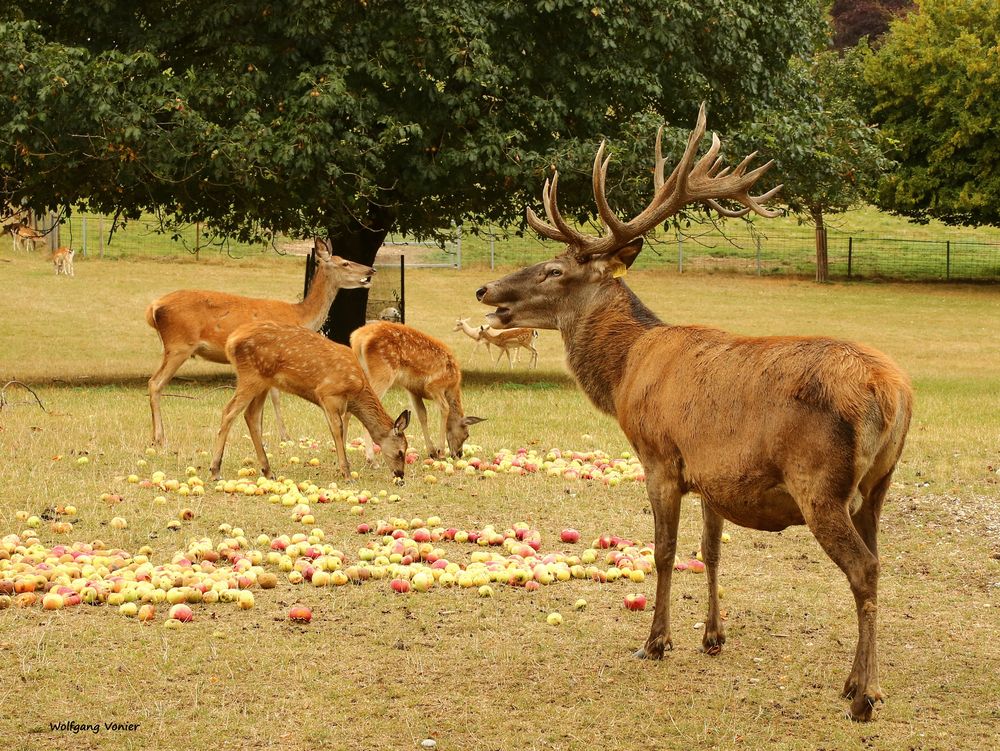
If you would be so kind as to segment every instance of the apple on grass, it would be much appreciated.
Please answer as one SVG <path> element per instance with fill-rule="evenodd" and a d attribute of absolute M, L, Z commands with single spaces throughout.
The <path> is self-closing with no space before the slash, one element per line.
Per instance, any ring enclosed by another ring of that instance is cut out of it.
<path fill-rule="evenodd" d="M 627 594 L 624 599 L 624 607 L 629 610 L 636 611 L 641 611 L 645 609 L 647 604 L 647 599 L 645 595 L 641 594 Z"/>
<path fill-rule="evenodd" d="M 577 529 L 567 528 L 560 533 L 560 540 L 565 543 L 577 543 L 580 539 L 580 533 Z"/>
<path fill-rule="evenodd" d="M 288 615 L 290 620 L 301 623 L 310 623 L 312 616 L 311 610 L 307 607 L 302 605 L 298 605 L 291 608 Z"/>
<path fill-rule="evenodd" d="M 168 618 L 183 622 L 190 622 L 193 618 L 193 610 L 187 605 L 182 603 L 173 605 L 168 612 Z"/>

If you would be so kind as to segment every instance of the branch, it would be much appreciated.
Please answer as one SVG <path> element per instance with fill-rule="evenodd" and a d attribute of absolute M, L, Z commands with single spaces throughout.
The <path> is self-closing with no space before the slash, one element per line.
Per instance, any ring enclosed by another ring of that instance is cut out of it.
<path fill-rule="evenodd" d="M 42 411 L 48 413 L 41 400 L 33 389 L 22 382 L 15 380 L 10 380 L 0 390 L 0 411 L 9 403 L 6 396 L 6 390 L 9 386 L 14 385 L 20 386 L 30 392 L 35 399 L 38 405 Z"/>

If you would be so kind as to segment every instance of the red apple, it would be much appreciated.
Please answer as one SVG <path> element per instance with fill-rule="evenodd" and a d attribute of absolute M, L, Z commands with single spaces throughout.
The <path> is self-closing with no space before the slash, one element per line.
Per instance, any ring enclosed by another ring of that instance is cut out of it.
<path fill-rule="evenodd" d="M 405 579 L 393 579 L 390 583 L 391 588 L 398 593 L 406 593 L 410 591 L 411 587 L 410 582 Z"/>
<path fill-rule="evenodd" d="M 562 530 L 560 534 L 560 540 L 565 543 L 577 543 L 580 538 L 580 532 L 575 529 L 570 528 Z"/>
<path fill-rule="evenodd" d="M 290 620 L 302 623 L 308 623 L 311 621 L 312 615 L 311 611 L 307 606 L 298 605 L 291 608 L 288 615 Z"/>
<path fill-rule="evenodd" d="M 168 618 L 175 619 L 182 622 L 190 622 L 193 618 L 193 610 L 184 603 L 173 605 L 168 612 Z"/>
<path fill-rule="evenodd" d="M 647 598 L 642 594 L 630 594 L 625 596 L 624 601 L 624 607 L 629 610 L 637 611 L 641 611 L 645 609 L 647 602 Z"/>

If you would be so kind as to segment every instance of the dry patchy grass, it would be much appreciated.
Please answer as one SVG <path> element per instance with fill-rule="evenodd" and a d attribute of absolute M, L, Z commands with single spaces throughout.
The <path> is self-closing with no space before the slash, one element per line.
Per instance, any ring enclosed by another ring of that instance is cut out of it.
<path fill-rule="evenodd" d="M 288 584 L 258 594 L 255 609 L 199 605 L 195 621 L 178 631 L 143 626 L 108 607 L 0 611 L 0 734 L 6 748 L 414 748 L 430 736 L 444 749 L 824 748 L 942 749 L 994 747 L 1000 719 L 997 634 L 1000 580 L 997 466 L 1000 455 L 1000 299 L 995 288 L 903 285 L 825 285 L 767 280 L 663 276 L 635 270 L 629 278 L 639 295 L 668 321 L 714 324 L 749 333 L 823 333 L 862 339 L 892 354 L 914 377 L 918 401 L 910 440 L 885 512 L 880 627 L 882 683 L 890 698 L 873 725 L 847 722 L 838 692 L 850 666 L 856 635 L 854 608 L 846 581 L 804 528 L 769 534 L 729 527 L 734 540 L 724 548 L 722 578 L 729 642 L 719 658 L 698 653 L 705 600 L 703 576 L 678 573 L 672 607 L 676 649 L 660 663 L 637 662 L 629 655 L 646 637 L 651 615 L 626 612 L 620 602 L 629 590 L 653 594 L 653 585 L 570 581 L 531 592 L 500 586 L 491 600 L 459 588 L 398 597 L 382 582 L 328 589 Z M 291 298 L 301 286 L 299 261 L 266 258 L 223 265 L 81 261 L 75 279 L 54 279 L 47 264 L 8 253 L 0 267 L 5 291 L 0 303 L 0 385 L 15 377 L 32 386 L 47 412 L 23 389 L 9 386 L 0 419 L 0 454 L 6 459 L 0 506 L 0 535 L 22 529 L 14 514 L 72 502 L 80 509 L 72 537 L 135 550 L 148 543 L 157 561 L 167 560 L 192 537 L 219 537 L 219 524 L 241 525 L 250 537 L 301 531 L 283 507 L 219 492 L 154 504 L 158 490 L 138 488 L 124 478 L 133 471 L 181 476 L 189 464 L 207 475 L 207 456 L 232 380 L 223 367 L 186 364 L 163 404 L 169 447 L 149 458 L 144 451 L 150 431 L 145 381 L 159 359 L 158 341 L 142 320 L 145 304 L 166 290 L 196 286 Z M 582 550 L 556 542 L 562 527 L 578 527 L 588 541 L 604 531 L 648 541 L 653 526 L 642 486 L 569 482 L 539 475 L 482 480 L 459 475 L 425 486 L 414 471 L 396 504 L 369 507 L 364 517 L 440 515 L 445 526 L 505 528 L 523 519 L 542 531 L 545 549 Z M 492 371 L 483 359 L 466 375 L 466 409 L 489 418 L 473 435 L 485 454 L 518 446 L 627 449 L 615 423 L 593 411 L 565 375 L 558 335 L 543 331 L 538 371 Z M 408 277 L 410 322 L 447 340 L 465 361 L 473 344 L 450 330 L 455 317 L 481 313 L 472 294 L 485 272 L 420 272 Z M 322 448 L 274 447 L 275 471 L 324 484 L 334 480 L 334 460 L 318 409 L 288 397 L 288 422 L 300 435 L 320 437 Z M 313 507 L 328 539 L 351 555 L 361 543 L 345 504 Z M 49 722 L 138 722 L 134 732 L 50 733 Z M 689 499 L 682 515 L 681 550 L 695 551 L 701 519 L 696 499 Z M 233 432 L 224 470 L 229 477 L 252 449 L 239 428 Z M 384 466 L 367 467 L 353 454 L 361 478 L 351 487 L 389 488 Z M 284 616 L 296 600 L 311 604 L 316 617 L 310 626 L 292 625 Z M 164 527 L 184 505 L 198 514 L 178 533 Z M 448 557 L 467 562 L 472 546 L 447 544 Z M 320 458 L 317 469 L 291 463 L 291 455 Z M 558 629 L 544 622 L 553 609 L 567 617 Z M 113 507 L 99 499 L 107 491 L 125 498 Z M 130 520 L 124 531 L 107 524 L 117 514 Z M 570 608 L 580 596 L 591 603 L 582 613 Z M 391 412 L 403 399 L 390 393 Z"/>

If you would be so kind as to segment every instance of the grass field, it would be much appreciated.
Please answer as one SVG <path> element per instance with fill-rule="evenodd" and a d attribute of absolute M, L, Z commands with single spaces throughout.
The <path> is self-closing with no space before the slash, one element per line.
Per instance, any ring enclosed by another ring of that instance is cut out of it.
<path fill-rule="evenodd" d="M 949 227 L 937 221 L 922 225 L 866 207 L 827 217 L 830 273 L 832 278 L 940 280 L 945 278 L 1000 281 L 1000 233 L 994 228 Z M 793 215 L 749 224 L 741 220 L 685 226 L 680 239 L 673 230 L 651 237 L 646 263 L 649 267 L 677 270 L 680 244 L 684 270 L 813 277 L 815 273 L 814 230 Z M 197 238 L 196 226 L 190 225 L 174 235 L 158 233 L 153 219 L 134 221 L 117 230 L 109 245 L 107 241 L 112 220 L 74 215 L 61 231 L 60 241 L 97 258 L 180 256 L 212 261 L 221 258 L 255 256 L 294 249 L 285 238 L 278 238 L 273 246 L 249 245 Z M 529 263 L 532 256 L 545 250 L 533 235 L 519 236 L 490 227 L 479 235 L 465 228 L 459 249 L 455 235 L 445 247 L 407 246 L 408 263 L 454 265 L 483 268 L 492 261 L 498 266 Z M 394 235 L 389 241 L 407 241 Z M 849 271 L 849 245 L 852 257 Z"/>
<path fill-rule="evenodd" d="M 883 518 L 879 649 L 885 704 L 872 725 L 851 724 L 839 695 L 857 639 L 854 605 L 845 579 L 804 528 L 769 534 L 728 526 L 721 575 L 728 642 L 714 659 L 698 652 L 706 602 L 703 574 L 676 573 L 672 608 L 675 649 L 659 664 L 630 659 L 648 632 L 652 612 L 627 612 L 621 602 L 630 591 L 653 595 L 654 583 L 572 579 L 529 590 L 495 584 L 493 598 L 478 598 L 476 588 L 434 586 L 428 593 L 394 594 L 384 580 L 342 587 L 292 583 L 282 571 L 276 589 L 257 589 L 250 611 L 230 603 L 194 604 L 195 620 L 174 631 L 164 627 L 165 602 L 151 625 L 123 616 L 114 605 L 0 609 L 0 738 L 5 749 L 177 748 L 416 749 L 429 737 L 442 749 L 994 749 L 1000 726 L 1000 473 L 1000 294 L 990 286 L 836 284 L 644 271 L 641 257 L 628 282 L 665 321 L 706 323 L 746 333 L 821 333 L 864 340 L 892 355 L 912 376 L 918 401 L 909 438 Z M 370 536 L 356 534 L 358 521 L 439 516 L 443 527 L 505 530 L 522 521 L 541 533 L 542 551 L 581 555 L 601 533 L 650 542 L 652 521 L 640 482 L 615 485 L 538 474 L 454 475 L 414 464 L 402 490 L 391 486 L 384 465 L 365 466 L 360 453 L 350 453 L 360 477 L 340 488 L 400 494 L 402 500 L 371 502 L 354 515 L 351 503 L 312 504 L 315 524 L 303 525 L 281 503 L 215 490 L 187 497 L 128 481 L 130 475 L 184 480 L 188 466 L 207 481 L 209 451 L 233 378 L 221 365 L 185 364 L 163 401 L 168 447 L 147 455 L 150 424 L 145 382 L 159 360 L 159 342 L 142 318 L 147 302 L 172 288 L 201 287 L 292 299 L 301 288 L 301 259 L 257 255 L 236 261 L 76 260 L 76 278 L 56 278 L 41 257 L 12 256 L 7 243 L 0 251 L 0 386 L 17 378 L 2 390 L 0 536 L 25 532 L 26 516 L 73 504 L 72 532 L 59 534 L 45 521 L 37 531 L 42 546 L 100 541 L 134 554 L 145 545 L 154 564 L 166 563 L 204 537 L 221 543 L 220 524 L 243 528 L 247 541 L 322 528 L 326 541 L 355 563 Z M 489 419 L 472 430 L 477 455 L 487 458 L 504 448 L 628 451 L 618 427 L 589 406 L 562 368 L 562 345 L 555 332 L 541 332 L 538 370 L 493 370 L 482 355 L 465 370 L 466 411 Z M 424 270 L 407 275 L 408 322 L 447 341 L 465 364 L 473 343 L 451 329 L 456 317 L 482 315 L 473 293 L 490 272 Z M 288 396 L 285 419 L 303 442 L 284 447 L 271 440 L 275 473 L 326 487 L 339 478 L 320 411 Z M 699 546 L 700 512 L 694 497 L 684 500 L 679 547 L 688 555 Z M 223 476 L 233 479 L 252 450 L 241 424 L 231 435 Z M 59 722 L 135 724 L 137 728 L 75 733 L 50 727 Z M 447 559 L 467 565 L 482 546 L 443 541 Z M 312 606 L 312 624 L 294 625 L 285 615 L 297 601 Z M 187 506 L 196 516 L 174 532 L 166 526 Z M 565 526 L 583 532 L 578 545 L 558 542 Z M 405 401 L 390 391 L 387 407 L 395 414 Z M 412 426 L 411 446 L 423 453 L 419 430 Z M 553 610 L 565 617 L 561 627 L 546 624 Z"/>

